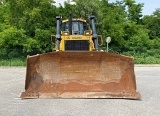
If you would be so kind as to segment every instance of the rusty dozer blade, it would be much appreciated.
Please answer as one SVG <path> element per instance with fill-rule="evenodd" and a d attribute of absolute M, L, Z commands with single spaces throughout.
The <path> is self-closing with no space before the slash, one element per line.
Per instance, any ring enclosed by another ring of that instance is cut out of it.
<path fill-rule="evenodd" d="M 66 52 L 58 51 L 60 52 L 55 52 L 30 56 L 27 59 L 27 68 L 25 86 L 25 92 L 22 91 L 21 98 L 120 98 L 137 99 L 141 98 L 140 94 L 136 91 L 136 83 L 134 71 L 134 63 L 133 58 L 111 53 L 99 52 L 93 51 L 95 52 L 65 51 Z"/>

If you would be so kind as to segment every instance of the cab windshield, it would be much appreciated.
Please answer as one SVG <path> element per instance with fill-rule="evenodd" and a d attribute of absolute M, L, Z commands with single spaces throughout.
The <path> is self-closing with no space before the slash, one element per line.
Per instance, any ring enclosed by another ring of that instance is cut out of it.
<path fill-rule="evenodd" d="M 72 35 L 83 35 L 84 33 L 85 27 L 85 23 L 80 21 L 72 21 Z M 62 24 L 62 31 L 69 31 L 69 22 L 66 22 Z"/>

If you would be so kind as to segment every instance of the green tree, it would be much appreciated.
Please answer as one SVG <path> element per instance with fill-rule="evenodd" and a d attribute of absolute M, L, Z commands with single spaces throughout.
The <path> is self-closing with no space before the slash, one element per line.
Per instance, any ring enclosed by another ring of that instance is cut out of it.
<path fill-rule="evenodd" d="M 0 49 L 4 48 L 3 49 L 3 54 L 11 54 L 8 52 L 14 49 L 15 50 L 14 55 L 12 51 L 13 56 L 21 50 L 24 54 L 31 54 L 35 52 L 33 51 L 37 51 L 34 53 L 43 53 L 52 49 L 52 45 L 50 41 L 50 35 L 54 33 L 55 33 L 55 25 L 56 25 L 55 21 L 56 12 L 57 14 L 56 6 L 54 6 L 54 0 L 34 0 L 36 1 L 28 0 L 6 0 L 1 0 L 0 9 L 0 14 L 2 17 L 0 20 Z"/>
<path fill-rule="evenodd" d="M 36 51 L 43 52 L 47 51 L 50 49 L 51 51 L 50 35 L 55 32 L 55 22 L 56 10 L 56 6 L 54 6 L 54 1 L 52 0 L 33 0 L 35 1 L 29 0 L 22 0 L 18 1 L 16 0 L 12 0 L 14 1 L 9 1 L 10 5 L 10 14 L 11 18 L 10 19 L 11 25 L 15 26 L 19 29 L 23 29 L 27 38 L 27 40 L 24 47 L 26 49 L 23 51 L 31 51 L 31 49 L 36 49 Z M 36 41 L 37 45 L 29 47 L 31 42 L 29 41 Z M 45 35 L 44 36 L 42 39 L 41 35 Z M 41 30 L 40 32 L 36 30 Z"/>
<path fill-rule="evenodd" d="M 0 3 L 1 3 L 0 6 L 0 32 L 9 27 L 9 23 L 8 18 L 9 16 L 7 12 L 9 12 L 9 10 L 8 6 L 9 6 L 6 2 L 2 1 Z"/>
<path fill-rule="evenodd" d="M 142 21 L 142 25 L 143 25 L 148 29 L 148 33 L 150 41 L 148 47 L 149 48 L 147 52 L 148 52 L 148 54 L 155 57 L 160 58 L 160 52 L 159 54 L 160 44 L 160 30 L 159 32 L 160 28 L 160 9 L 156 9 L 153 13 L 152 15 L 147 15 L 143 17 Z"/>
<path fill-rule="evenodd" d="M 146 28 L 140 24 L 139 23 L 140 19 L 141 20 L 142 13 L 141 15 L 143 4 L 138 4 L 133 0 L 128 0 L 118 1 L 115 3 L 108 3 L 108 1 L 106 0 L 102 0 L 102 4 L 101 8 L 103 15 L 103 25 L 102 27 L 104 36 L 111 36 L 112 38 L 111 46 L 114 51 L 122 52 L 131 51 L 136 51 L 141 52 L 145 50 L 149 42 L 148 35 Z M 144 47 L 144 50 L 140 48 Z"/>
<path fill-rule="evenodd" d="M 111 46 L 113 50 L 114 48 L 114 51 L 116 51 L 120 52 L 123 46 L 125 41 L 124 42 L 124 38 L 123 38 L 125 34 L 124 27 L 126 21 L 125 20 L 126 16 L 127 16 L 125 12 L 124 11 L 124 7 L 121 5 L 124 4 L 120 2 L 114 3 L 108 3 L 108 1 L 104 0 L 102 0 L 101 6 L 103 15 L 102 26 L 102 34 L 104 38 L 104 39 L 108 36 L 110 36 L 112 39 Z"/>
<path fill-rule="evenodd" d="M 142 22 L 143 25 L 148 29 L 149 33 L 150 40 L 151 39 L 153 39 L 160 38 L 160 30 L 159 32 L 160 28 L 160 11 L 158 8 L 154 13 L 153 11 L 153 15 L 148 15 L 143 17 Z"/>
<path fill-rule="evenodd" d="M 157 8 L 153 13 L 154 16 L 159 17 L 160 17 L 160 8 Z"/>
<path fill-rule="evenodd" d="M 140 3 L 137 4 L 135 0 L 123 0 L 125 4 L 127 13 L 128 15 L 129 20 L 131 20 L 137 23 L 140 23 L 141 21 L 141 17 L 143 16 L 142 13 L 142 8 L 144 4 Z"/>
<path fill-rule="evenodd" d="M 26 35 L 24 34 L 24 30 L 20 30 L 15 27 L 12 27 L 8 28 L 4 30 L 1 32 L 0 33 L 0 47 L 1 51 L 4 51 L 0 53 L 1 56 L 14 57 L 19 57 L 19 52 L 23 52 L 21 51 L 23 50 L 19 51 L 21 49 L 23 49 L 23 45 L 26 40 Z M 18 49 L 19 49 L 19 50 L 15 50 Z"/>

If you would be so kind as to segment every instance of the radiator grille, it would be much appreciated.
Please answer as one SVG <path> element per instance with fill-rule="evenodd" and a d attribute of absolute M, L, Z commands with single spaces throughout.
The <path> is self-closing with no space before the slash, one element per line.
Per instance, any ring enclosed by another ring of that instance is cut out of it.
<path fill-rule="evenodd" d="M 87 40 L 68 40 L 66 41 L 65 42 L 65 50 L 85 50 L 89 51 L 89 41 Z"/>

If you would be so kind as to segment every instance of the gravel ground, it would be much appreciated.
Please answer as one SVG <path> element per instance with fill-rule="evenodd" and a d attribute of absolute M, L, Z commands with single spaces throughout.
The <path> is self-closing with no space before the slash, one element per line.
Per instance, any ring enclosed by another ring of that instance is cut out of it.
<path fill-rule="evenodd" d="M 43 115 L 50 116 L 86 116 L 141 116 L 160 116 L 160 66 L 136 66 L 135 69 L 137 85 L 137 91 L 141 92 L 142 99 L 140 100 L 113 99 L 29 99 L 21 100 L 19 97 L 22 91 L 24 91 L 25 72 L 25 68 L 19 67 L 0 67 L 0 116 L 45 116 Z"/>

